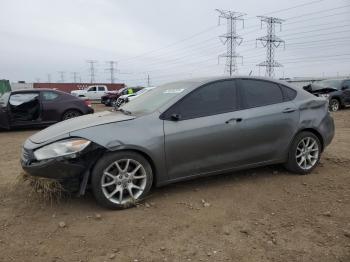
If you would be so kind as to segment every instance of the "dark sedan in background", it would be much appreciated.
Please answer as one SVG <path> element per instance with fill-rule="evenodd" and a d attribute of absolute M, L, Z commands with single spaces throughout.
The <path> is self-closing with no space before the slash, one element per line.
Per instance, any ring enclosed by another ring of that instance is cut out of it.
<path fill-rule="evenodd" d="M 126 87 L 116 91 L 112 91 L 108 92 L 104 95 L 101 98 L 101 103 L 107 106 L 112 106 L 117 100 L 120 96 L 128 94 L 128 93 L 131 88 L 133 94 L 144 88 L 142 87 Z"/>
<path fill-rule="evenodd" d="M 31 127 L 48 126 L 57 122 L 82 115 L 89 114 L 94 112 L 89 101 L 85 101 L 66 93 L 60 91 L 49 89 L 31 89 L 29 90 L 23 90 L 4 93 L 0 97 L 0 128 L 5 129 L 9 129 L 19 127 Z"/>
<path fill-rule="evenodd" d="M 342 108 L 346 106 L 350 106 L 350 79 L 327 79 L 329 80 L 324 80 L 304 87 L 304 89 L 313 94 L 319 97 L 323 97 L 329 99 L 329 107 L 330 111 L 337 111 Z"/>

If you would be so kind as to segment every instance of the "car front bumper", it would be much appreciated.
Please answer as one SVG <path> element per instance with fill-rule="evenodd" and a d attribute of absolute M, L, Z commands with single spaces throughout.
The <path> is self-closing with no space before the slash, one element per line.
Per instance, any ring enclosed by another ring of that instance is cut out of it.
<path fill-rule="evenodd" d="M 26 148 L 25 145 L 22 149 L 22 153 L 20 162 L 22 167 L 25 172 L 32 176 L 39 177 L 61 180 L 74 179 L 79 179 L 83 176 L 86 171 L 89 171 L 94 164 L 101 155 L 101 152 L 103 152 L 100 147 L 93 145 L 88 148 L 82 152 L 78 153 L 73 156 L 59 157 L 41 161 L 37 161 L 34 156 L 34 149 Z"/>

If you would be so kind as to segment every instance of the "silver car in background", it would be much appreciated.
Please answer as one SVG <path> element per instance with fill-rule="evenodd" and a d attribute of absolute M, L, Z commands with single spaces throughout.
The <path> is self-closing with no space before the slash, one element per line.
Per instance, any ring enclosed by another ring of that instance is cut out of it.
<path fill-rule="evenodd" d="M 220 174 L 255 167 L 282 163 L 289 171 L 300 174 L 310 173 L 317 165 L 323 151 L 334 137 L 334 122 L 328 111 L 328 102 L 303 90 L 290 87 L 287 83 L 262 78 L 244 77 L 224 78 L 211 78 L 193 79 L 166 84 L 152 90 L 123 106 L 119 111 L 98 113 L 64 121 L 48 128 L 30 137 L 24 144 L 21 163 L 23 168 L 31 175 L 57 179 L 63 184 L 67 183 L 76 184 L 81 195 L 90 184 L 96 200 L 102 205 L 114 209 L 124 208 L 144 198 L 149 192 L 152 186 L 158 186 L 206 175 Z"/>

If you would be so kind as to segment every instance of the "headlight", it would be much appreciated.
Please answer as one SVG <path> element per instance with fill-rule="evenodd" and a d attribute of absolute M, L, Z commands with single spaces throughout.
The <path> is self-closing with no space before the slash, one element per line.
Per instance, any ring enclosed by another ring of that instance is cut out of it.
<path fill-rule="evenodd" d="M 319 97 L 321 97 L 327 98 L 331 95 L 327 94 L 319 94 Z"/>
<path fill-rule="evenodd" d="M 85 149 L 91 142 L 91 141 L 83 139 L 71 139 L 69 140 L 65 140 L 53 143 L 43 147 L 35 151 L 34 154 L 35 158 L 40 161 L 40 160 L 44 160 L 57 157 L 64 156 L 73 155 Z"/>

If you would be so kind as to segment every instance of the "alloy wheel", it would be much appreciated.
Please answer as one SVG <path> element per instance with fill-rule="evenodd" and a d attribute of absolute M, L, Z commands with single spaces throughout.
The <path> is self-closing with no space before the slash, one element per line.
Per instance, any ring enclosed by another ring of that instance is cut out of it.
<path fill-rule="evenodd" d="M 81 115 L 77 112 L 73 111 L 68 111 L 70 112 L 65 113 L 63 119 L 63 120 L 67 120 L 72 118 L 80 116 Z"/>
<path fill-rule="evenodd" d="M 138 199 L 142 194 L 145 189 L 147 180 L 146 171 L 142 164 L 137 161 L 133 159 L 122 159 L 114 162 L 105 169 L 103 174 L 101 178 L 101 183 L 102 191 L 105 197 L 110 201 L 116 204 L 120 204 L 120 205 L 132 202 Z"/>
<path fill-rule="evenodd" d="M 337 100 L 333 99 L 332 99 L 330 103 L 330 107 L 331 111 L 335 112 L 333 111 L 338 111 L 339 109 L 339 102 Z"/>
<path fill-rule="evenodd" d="M 296 161 L 299 167 L 303 169 L 304 170 L 308 170 L 314 167 L 318 160 L 319 154 L 319 147 L 317 141 L 312 137 L 304 137 L 298 144 L 296 150 Z"/>

